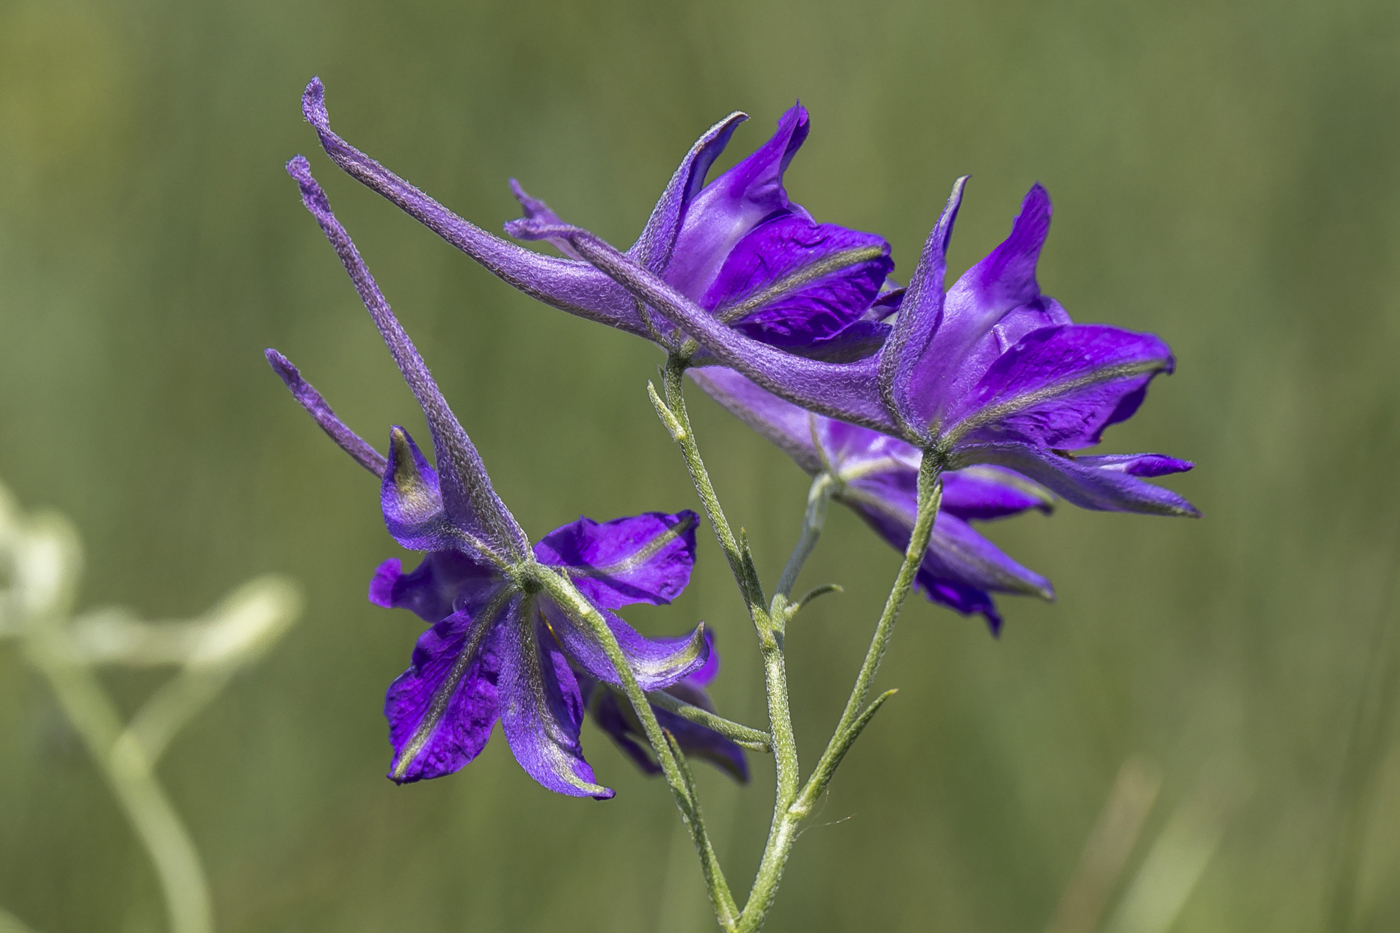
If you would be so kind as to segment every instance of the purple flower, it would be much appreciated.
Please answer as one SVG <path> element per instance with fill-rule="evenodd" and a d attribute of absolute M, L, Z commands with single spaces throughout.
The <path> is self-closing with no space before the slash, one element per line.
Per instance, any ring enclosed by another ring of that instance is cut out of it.
<path fill-rule="evenodd" d="M 578 742 L 585 704 L 578 677 L 613 685 L 622 682 L 590 625 L 552 599 L 541 580 L 551 573 L 565 576 L 604 618 L 643 690 L 658 690 L 675 685 L 704 665 L 709 653 L 702 626 L 682 639 L 644 639 L 611 611 L 633 603 L 666 604 L 687 586 L 694 558 L 696 517 L 693 512 L 646 514 L 599 524 L 585 517 L 553 531 L 533 547 L 495 492 L 474 446 L 451 411 L 413 345 L 392 312 L 300 156 L 287 165 L 301 187 L 304 202 L 334 246 L 426 417 L 438 463 L 435 469 L 402 427 L 392 428 L 387 459 L 350 431 L 284 357 L 270 349 L 267 358 L 298 400 L 338 444 L 381 480 L 381 505 L 388 530 L 403 547 L 428 553 L 416 569 L 404 574 L 396 558 L 380 566 L 370 586 L 370 599 L 378 605 L 411 609 L 432 626 L 417 640 L 410 667 L 390 687 L 384 704 L 395 752 L 389 776 L 400 783 L 445 775 L 464 766 L 482 751 L 497 719 L 517 761 L 540 784 L 561 794 L 607 798 L 614 792 L 597 784 Z"/>
<path fill-rule="evenodd" d="M 1084 508 L 1195 516 L 1199 514 L 1183 497 L 1140 479 L 1191 469 L 1191 463 L 1156 454 L 1076 456 L 1070 452 L 1098 444 L 1105 428 L 1134 414 L 1153 376 L 1174 369 L 1172 352 L 1160 338 L 1101 325 L 1074 324 L 1057 301 L 1040 293 L 1034 272 L 1049 227 L 1052 205 L 1039 184 L 1028 192 L 1008 239 L 959 278 L 945 294 L 943 286 L 947 245 L 966 179 L 959 179 L 917 266 L 889 336 L 876 354 L 853 362 L 837 363 L 794 355 L 722 326 L 689 298 L 643 266 L 582 228 L 538 223 L 534 235 L 561 239 L 647 304 L 691 333 L 714 357 L 775 394 L 812 411 L 898 437 L 934 457 L 945 470 L 981 463 L 1003 465 L 1036 480 L 1067 500 Z"/>
<path fill-rule="evenodd" d="M 662 770 L 650 748 L 641 725 L 625 695 L 614 687 L 580 674 L 579 680 L 585 701 L 596 723 L 643 772 L 652 775 L 660 774 Z M 687 757 L 704 759 L 730 774 L 738 782 L 747 783 L 749 779 L 747 759 L 742 748 L 717 732 L 653 704 L 653 710 L 661 727 L 671 733 Z M 714 712 L 714 706 L 705 688 L 717 676 L 720 665 L 719 656 L 713 645 L 713 634 L 706 631 L 710 654 L 706 664 L 670 687 L 665 688 L 664 692 L 690 705 Z"/>
<path fill-rule="evenodd" d="M 850 507 L 901 554 L 907 548 L 917 513 L 917 479 L 921 454 L 917 448 L 887 435 L 812 413 L 767 392 L 739 373 L 718 366 L 691 370 L 691 377 L 716 401 L 789 454 L 810 475 L 828 474 L 837 484 L 832 497 Z M 1053 499 L 1047 490 L 1008 469 L 985 464 L 943 474 L 942 499 L 927 550 L 914 582 L 930 599 L 965 614 L 982 613 L 995 636 L 1003 623 L 990 593 L 999 592 L 1055 598 L 1050 581 L 1012 560 L 970 526 L 969 521 L 997 519 L 1033 509 L 1051 512 Z"/>
<path fill-rule="evenodd" d="M 896 309 L 902 292 L 886 283 L 892 264 L 887 243 L 879 236 L 816 221 L 787 195 L 781 177 L 810 130 L 807 111 L 798 104 L 786 112 L 768 142 L 707 185 L 704 178 L 745 114 L 735 112 L 715 125 L 696 142 L 670 180 L 637 242 L 627 251 L 628 258 L 691 300 L 718 322 L 764 344 L 827 359 L 855 358 L 874 352 L 889 330 L 881 321 Z M 321 82 L 314 78 L 303 95 L 303 109 L 330 157 L 344 170 L 387 198 L 511 285 L 554 307 L 651 339 L 673 350 L 685 339 L 668 321 L 651 315 L 623 288 L 582 260 L 565 238 L 534 236 L 536 228 L 560 224 L 553 211 L 510 181 L 526 216 L 505 226 L 512 235 L 550 240 L 566 258 L 545 256 L 507 242 L 462 219 L 340 138 L 331 130 Z"/>

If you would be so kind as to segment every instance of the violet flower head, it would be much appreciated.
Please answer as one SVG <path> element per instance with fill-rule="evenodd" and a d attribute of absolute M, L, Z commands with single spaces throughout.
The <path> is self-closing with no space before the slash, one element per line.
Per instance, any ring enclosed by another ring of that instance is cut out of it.
<path fill-rule="evenodd" d="M 595 722 L 642 771 L 649 775 L 659 775 L 663 771 L 651 750 L 640 722 L 624 694 L 616 688 L 581 675 L 579 679 L 585 701 Z M 749 771 L 746 754 L 739 745 L 715 731 L 654 704 L 653 711 L 660 726 L 672 735 L 687 758 L 698 758 L 708 761 L 741 783 L 748 783 Z M 706 688 L 719 673 L 720 659 L 713 642 L 713 632 L 706 631 L 710 655 L 705 665 L 663 691 L 681 701 L 713 713 L 715 708 Z"/>
<path fill-rule="evenodd" d="M 917 515 L 917 483 L 921 451 L 899 439 L 804 410 L 769 393 L 739 373 L 721 366 L 690 370 L 692 379 L 720 404 L 785 451 L 810 475 L 827 474 L 836 485 L 833 498 L 847 505 L 900 553 L 907 548 Z M 915 584 L 931 600 L 965 614 L 981 613 L 994 636 L 999 634 L 1003 622 L 991 595 L 997 592 L 1055 599 L 1051 581 L 1017 563 L 970 526 L 970 521 L 999 519 L 1034 509 L 1049 513 L 1054 499 L 1046 489 L 1003 467 L 979 465 L 942 474 L 942 497 L 926 553 L 915 576 Z"/>
<path fill-rule="evenodd" d="M 886 281 L 893 266 L 887 243 L 879 236 L 817 221 L 786 194 L 782 175 L 809 132 L 808 112 L 799 103 L 782 115 L 776 132 L 766 143 L 707 185 L 707 172 L 746 115 L 734 112 L 702 135 L 679 165 L 627 257 L 692 301 L 720 325 L 759 342 L 804 355 L 832 359 L 858 358 L 876 350 L 889 331 L 883 320 L 895 311 L 903 292 Z M 535 234 L 539 228 L 560 225 L 558 215 L 511 180 L 511 186 L 526 216 L 505 226 L 516 237 L 549 240 L 565 257 L 548 257 L 505 241 L 466 221 L 349 144 L 331 130 L 321 82 L 314 78 L 303 96 L 303 110 L 329 156 L 348 173 L 395 204 L 514 287 L 554 307 L 651 339 L 674 351 L 687 337 L 671 321 L 652 314 L 623 287 L 582 259 L 566 238 Z"/>
<path fill-rule="evenodd" d="M 1004 465 L 1040 483 L 1072 503 L 1090 509 L 1196 516 L 1200 513 L 1181 496 L 1141 479 L 1189 470 L 1191 463 L 1156 454 L 1077 456 L 1071 452 L 1098 444 L 1106 427 L 1129 418 L 1141 403 L 1152 378 L 1175 367 L 1169 347 L 1157 337 L 1100 325 L 1074 324 L 1057 301 L 1041 293 L 1034 273 L 1052 216 L 1048 193 L 1038 184 L 1027 194 L 1008 239 L 970 269 L 944 294 L 946 251 L 966 179 L 960 179 L 929 238 L 887 339 L 875 355 L 845 363 L 805 358 L 755 340 L 717 322 L 680 291 L 598 237 L 576 226 L 537 224 L 533 235 L 561 239 L 648 305 L 692 334 L 715 358 L 776 395 L 812 411 L 899 438 L 935 457 L 945 470 L 979 463 Z"/>
<path fill-rule="evenodd" d="M 427 553 L 417 568 L 404 574 L 396 558 L 382 563 L 369 586 L 372 603 L 412 610 L 431 626 L 418 638 L 410 666 L 389 688 L 385 705 L 394 753 L 389 777 L 401 783 L 444 775 L 465 766 L 483 749 L 498 718 L 515 759 L 540 784 L 561 794 L 607 798 L 614 792 L 598 784 L 578 741 L 585 707 L 579 677 L 614 685 L 622 682 L 589 623 L 550 596 L 545 575 L 560 574 L 601 614 L 643 690 L 670 688 L 702 667 L 709 653 L 702 627 L 678 639 L 645 639 L 611 611 L 633 603 L 666 604 L 687 586 L 694 559 L 696 514 L 649 513 L 598 524 L 585 517 L 553 531 L 533 546 L 494 490 L 475 447 L 451 411 L 416 350 L 389 307 L 302 157 L 287 166 L 301 188 L 303 201 L 331 241 L 427 419 L 437 460 L 435 468 L 401 427 L 392 428 L 387 458 L 353 433 L 284 357 L 269 349 L 268 360 L 299 401 L 338 444 L 381 480 L 381 505 L 387 528 L 402 547 Z"/>

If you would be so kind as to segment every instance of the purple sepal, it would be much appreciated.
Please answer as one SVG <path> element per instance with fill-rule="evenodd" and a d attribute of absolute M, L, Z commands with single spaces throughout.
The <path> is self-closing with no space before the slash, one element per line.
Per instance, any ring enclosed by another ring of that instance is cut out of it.
<path fill-rule="evenodd" d="M 615 614 L 600 608 L 600 612 L 619 644 L 628 664 L 642 689 L 650 691 L 668 687 L 703 666 L 708 656 L 708 644 L 704 637 L 704 624 L 696 627 L 690 635 L 677 638 L 647 639 Z M 574 618 L 548 598 L 540 598 L 539 606 L 552 632 L 572 660 L 585 672 L 601 681 L 620 686 L 621 680 L 588 624 Z"/>
<path fill-rule="evenodd" d="M 792 207 L 782 184 L 783 173 L 808 134 L 809 120 L 806 110 L 799 103 L 782 115 L 774 135 L 762 146 L 696 193 L 687 205 L 670 262 L 665 271 L 666 280 L 686 294 L 700 296 L 709 288 L 731 250 L 743 236 L 764 220 Z"/>
<path fill-rule="evenodd" d="M 409 668 L 394 681 L 386 695 L 385 714 L 390 724 L 390 739 L 395 751 L 388 777 L 401 784 L 441 776 L 458 770 L 479 754 L 486 744 L 498 715 L 498 683 L 501 671 L 499 616 L 518 607 L 519 597 L 508 600 L 498 598 L 472 614 L 465 610 L 447 616 L 420 635 Z"/>
<path fill-rule="evenodd" d="M 943 486 L 941 509 L 964 520 L 992 520 L 1035 509 L 1047 514 L 1054 510 L 1053 496 L 1043 487 L 1008 469 L 989 465 L 980 465 L 945 473 L 942 478 Z"/>
<path fill-rule="evenodd" d="M 892 267 L 888 244 L 880 237 L 829 224 L 817 224 L 795 213 L 765 222 L 750 232 L 731 250 L 718 275 L 701 300 L 702 307 L 713 310 L 722 321 L 733 324 L 753 338 L 784 348 L 801 347 L 832 338 L 860 318 L 873 301 Z"/>
<path fill-rule="evenodd" d="M 399 544 L 409 550 L 430 551 L 452 547 L 457 537 L 444 512 L 438 475 L 404 429 L 397 426 L 391 429 L 389 465 L 384 472 L 381 485 L 381 505 L 386 527 Z"/>
<path fill-rule="evenodd" d="M 392 558 L 380 564 L 370 583 L 369 602 L 387 608 L 402 608 L 413 612 L 431 625 L 460 608 L 481 603 L 502 586 L 502 579 L 494 567 L 476 562 L 460 551 L 442 550 L 428 553 L 413 571 L 404 574 L 399 559 Z"/>
<path fill-rule="evenodd" d="M 929 243 L 940 240 L 941 252 L 934 258 L 926 251 L 924 262 L 937 271 L 938 295 L 930 289 L 915 297 L 913 283 L 901 309 L 901 317 L 918 316 L 920 331 L 929 335 L 918 347 L 910 346 L 899 362 L 901 376 L 893 390 L 913 422 L 927 427 L 972 388 L 1000 349 L 989 337 L 1000 322 L 1017 309 L 1040 299 L 1035 273 L 1039 254 L 1049 230 L 1051 207 L 1045 188 L 1035 184 L 1026 196 L 1007 239 L 958 279 L 945 295 L 941 294 L 946 246 L 966 179 L 962 179 L 956 187 L 949 207 Z"/>
<path fill-rule="evenodd" d="M 1125 468 L 1125 462 L 1139 461 L 1150 464 L 1166 461 L 1178 466 L 1187 463 L 1155 454 L 1143 454 L 1109 457 L 1107 464 L 1096 457 L 1078 457 L 1024 443 L 1007 442 L 971 445 L 959 451 L 957 465 L 986 463 L 1004 466 L 1035 480 L 1069 502 L 1086 509 L 1197 517 L 1201 514 L 1189 501 L 1172 491 L 1141 480 Z"/>
<path fill-rule="evenodd" d="M 615 688 L 602 684 L 585 674 L 578 674 L 579 681 L 585 701 L 597 724 L 643 772 L 652 775 L 661 774 L 661 767 L 652 753 L 643 728 L 626 697 Z M 749 772 L 746 754 L 740 746 L 716 732 L 653 704 L 652 708 L 659 725 L 674 736 L 686 756 L 701 758 L 724 770 L 741 783 L 748 783 Z M 719 669 L 719 654 L 714 650 L 712 633 L 706 632 L 710 656 L 705 665 L 665 691 L 680 700 L 714 713 L 714 705 L 704 687 L 714 679 Z"/>
<path fill-rule="evenodd" d="M 1021 338 L 1015 346 L 997 358 L 975 388 L 949 410 L 946 433 L 969 442 L 1015 439 L 1049 448 L 1078 449 L 1100 443 L 1104 428 L 1130 417 L 1141 402 L 1149 381 L 1161 372 L 1171 373 L 1174 363 L 1169 347 L 1155 335 L 1135 333 L 1101 325 L 1069 325 L 1037 329 Z"/>
<path fill-rule="evenodd" d="M 596 605 L 606 609 L 617 609 L 634 603 L 667 604 L 684 590 L 689 581 L 695 558 L 697 514 L 687 510 L 673 515 L 655 512 L 599 523 L 585 517 L 553 531 L 534 546 L 534 555 L 542 563 L 563 568 L 576 587 Z"/>
<path fill-rule="evenodd" d="M 896 438 L 808 412 L 774 396 L 732 370 L 709 368 L 691 372 L 692 379 L 717 401 L 790 454 L 809 474 L 829 470 L 845 483 L 835 498 L 853 509 L 898 551 L 907 547 L 916 514 L 916 485 L 921 454 L 916 448 Z M 989 592 L 1006 592 L 1054 598 L 1050 581 L 1013 561 L 965 523 L 967 519 L 997 518 L 1034 508 L 1049 511 L 1052 501 L 1049 491 L 1010 470 L 986 465 L 944 473 L 944 496 L 927 551 L 915 581 L 930 599 L 966 614 L 982 613 L 995 634 L 1002 623 Z"/>
<path fill-rule="evenodd" d="M 500 716 L 504 735 L 519 765 L 541 785 L 560 794 L 608 799 L 615 795 L 611 789 L 598 785 L 592 769 L 584 759 L 579 738 L 584 709 L 577 679 L 530 599 L 501 626 Z"/>

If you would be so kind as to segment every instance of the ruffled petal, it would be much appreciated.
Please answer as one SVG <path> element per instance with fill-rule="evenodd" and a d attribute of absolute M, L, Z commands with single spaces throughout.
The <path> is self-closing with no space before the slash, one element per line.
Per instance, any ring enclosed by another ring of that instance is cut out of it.
<path fill-rule="evenodd" d="M 383 607 L 408 609 L 430 624 L 434 624 L 455 611 L 466 609 L 473 612 L 487 603 L 503 581 L 498 570 L 494 566 L 475 561 L 459 550 L 430 551 L 413 571 L 404 574 L 399 558 L 392 558 L 381 563 L 372 578 L 369 590 L 369 602 Z"/>
<path fill-rule="evenodd" d="M 728 255 L 718 275 L 700 302 L 723 322 L 733 324 L 753 338 L 782 347 L 803 347 L 832 338 L 860 318 L 873 302 L 892 266 L 888 244 L 880 237 L 830 224 L 817 224 L 804 217 L 790 213 L 762 224 L 746 235 Z"/>
<path fill-rule="evenodd" d="M 578 681 L 540 616 L 534 600 L 526 599 L 513 605 L 513 612 L 501 627 L 500 715 L 503 732 L 519 765 L 545 788 L 564 795 L 605 799 L 613 796 L 615 792 L 596 783 L 593 770 L 583 757 L 579 738 L 584 709 Z"/>
<path fill-rule="evenodd" d="M 963 519 L 989 520 L 1021 513 L 1030 509 L 1037 509 L 1047 514 L 1053 510 L 1054 496 L 1042 486 L 1008 469 L 989 465 L 980 465 L 944 473 L 941 509 Z"/>
<path fill-rule="evenodd" d="M 695 558 L 697 514 L 686 509 L 677 515 L 655 512 L 598 523 L 586 517 L 554 530 L 533 547 L 536 558 L 542 563 L 563 568 L 576 587 L 597 606 L 612 610 L 636 603 L 667 604 L 681 593 L 688 583 Z"/>
<path fill-rule="evenodd" d="M 708 289 L 733 246 L 756 225 L 778 212 L 789 210 L 791 206 L 782 183 L 783 173 L 808 133 L 809 119 L 806 110 L 798 103 L 780 118 L 777 131 L 765 144 L 699 191 L 686 207 L 671 262 L 665 272 L 666 281 L 693 299 L 698 299 Z"/>
<path fill-rule="evenodd" d="M 390 724 L 390 739 L 395 751 L 388 777 L 401 784 L 455 772 L 473 759 L 486 744 L 498 714 L 498 681 L 501 670 L 500 621 L 520 599 L 501 589 L 478 612 L 459 611 L 442 619 L 418 637 L 410 667 L 392 683 L 386 696 L 385 712 Z"/>
<path fill-rule="evenodd" d="M 624 621 L 609 611 L 600 609 L 640 686 L 648 691 L 669 687 L 703 666 L 708 657 L 708 644 L 701 624 L 691 634 L 678 638 L 649 639 L 640 635 Z M 621 680 L 587 623 L 573 618 L 550 599 L 543 597 L 538 601 L 544 617 L 564 651 L 586 673 L 603 682 L 620 686 Z"/>
<path fill-rule="evenodd" d="M 344 171 L 381 195 L 513 287 L 553 307 L 646 337 L 647 331 L 628 295 L 587 264 L 540 254 L 503 240 L 468 222 L 340 138 L 331 130 L 324 100 L 324 87 L 318 78 L 311 81 L 303 96 L 303 114 L 315 129 L 326 154 Z"/>
<path fill-rule="evenodd" d="M 1028 334 L 993 364 L 974 390 L 952 410 L 942 436 L 954 442 L 1017 440 L 1052 448 L 1076 449 L 1097 444 L 1105 427 L 1130 417 L 1142 401 L 1150 380 L 1159 373 L 1170 373 L 1175 364 L 1169 347 L 1155 335 L 1141 334 L 1101 325 L 1072 325 L 1039 329 Z"/>
<path fill-rule="evenodd" d="M 1150 470 L 1165 463 L 1184 467 L 1188 462 L 1153 454 L 1139 454 L 1107 458 L 1109 463 L 1094 457 L 1078 458 L 1030 444 L 1014 442 L 970 444 L 958 451 L 956 464 L 989 463 L 1005 466 L 1038 482 L 1069 502 L 1086 509 L 1180 516 L 1199 517 L 1200 513 L 1191 503 L 1176 493 L 1144 481 L 1131 472 L 1133 463 L 1143 463 L 1142 469 Z M 1181 472 L 1178 468 L 1165 472 Z"/>

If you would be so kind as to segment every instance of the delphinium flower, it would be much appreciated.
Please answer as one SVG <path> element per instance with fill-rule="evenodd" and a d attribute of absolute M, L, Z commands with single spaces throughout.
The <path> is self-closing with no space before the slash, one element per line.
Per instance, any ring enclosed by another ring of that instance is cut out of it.
<path fill-rule="evenodd" d="M 829 359 L 849 359 L 873 353 L 889 331 L 883 320 L 895 311 L 903 292 L 887 280 L 893 265 L 884 238 L 828 223 L 817 223 L 805 209 L 790 200 L 782 183 L 783 173 L 809 132 L 808 112 L 798 104 L 782 115 L 776 133 L 762 146 L 706 185 L 706 174 L 746 115 L 736 112 L 717 123 L 696 142 L 673 175 L 628 257 L 693 301 L 718 322 L 760 342 L 792 352 Z M 332 161 L 510 284 L 545 303 L 678 349 L 686 337 L 669 321 L 651 314 L 622 287 L 581 259 L 566 239 L 546 237 L 566 255 L 562 258 L 543 255 L 503 240 L 464 220 L 351 145 L 331 130 L 321 82 L 316 78 L 304 92 L 303 109 Z M 526 217 L 506 225 L 508 233 L 530 232 L 536 224 L 559 224 L 556 214 L 511 180 Z"/>
<path fill-rule="evenodd" d="M 579 680 L 585 702 L 595 722 L 642 771 L 651 775 L 660 774 L 662 770 L 647 742 L 643 729 L 625 696 L 617 688 L 581 674 Z M 725 771 L 741 783 L 749 782 L 749 770 L 745 752 L 739 745 L 706 726 L 686 719 L 667 709 L 653 705 L 653 710 L 662 728 L 671 734 L 687 757 L 706 760 Z M 709 642 L 709 657 L 704 665 L 662 692 L 691 706 L 713 712 L 714 706 L 706 689 L 720 671 L 720 657 L 714 646 L 713 633 L 706 631 L 706 637 Z"/>
<path fill-rule="evenodd" d="M 805 358 L 768 345 L 719 324 L 681 292 L 631 258 L 582 228 L 540 222 L 516 230 L 523 235 L 563 240 L 656 311 L 681 325 L 720 361 L 778 396 L 813 411 L 905 440 L 946 470 L 984 462 L 1010 467 L 1082 508 L 1196 516 L 1196 509 L 1179 495 L 1142 479 L 1189 470 L 1191 463 L 1159 454 L 1079 455 L 1073 452 L 1098 444 L 1106 427 L 1129 418 L 1142 403 L 1150 379 L 1175 367 L 1170 348 L 1158 337 L 1107 326 L 1073 323 L 1061 304 L 1039 291 L 1035 271 L 1052 216 L 1049 196 L 1038 183 L 1027 193 L 1008 239 L 962 275 L 946 294 L 943 287 L 947 246 L 966 180 L 960 179 L 929 238 L 888 337 L 875 355 L 842 363 Z"/>
<path fill-rule="evenodd" d="M 719 366 L 691 370 L 692 379 L 720 404 L 786 452 L 811 476 L 826 476 L 834 486 L 831 497 L 847 505 L 902 554 L 907 546 L 916 520 L 920 451 L 899 439 L 807 411 L 768 392 L 737 372 Z M 982 613 L 993 634 L 998 634 L 1003 622 L 991 594 L 997 592 L 1055 598 L 1050 581 L 1017 563 L 971 527 L 970 521 L 999 519 L 1034 509 L 1050 513 L 1054 498 L 1043 487 L 1002 466 L 978 465 L 944 474 L 940 508 L 914 584 L 930 599 L 965 614 Z"/>
<path fill-rule="evenodd" d="M 614 792 L 598 784 L 578 742 L 585 704 L 578 677 L 616 686 L 623 682 L 599 636 L 580 616 L 577 603 L 557 599 L 559 576 L 604 619 L 637 683 L 648 692 L 676 686 L 703 666 L 709 653 L 702 627 L 678 639 L 645 639 L 610 611 L 632 603 L 666 604 L 687 585 L 694 558 L 696 515 L 649 513 L 598 524 L 584 517 L 554 531 L 533 546 L 495 492 L 475 447 L 451 411 L 419 355 L 389 307 L 302 158 L 288 164 L 305 203 L 336 250 L 427 419 L 438 464 L 434 468 L 402 427 L 392 428 L 387 459 L 349 429 L 284 357 L 269 349 L 268 359 L 299 401 L 338 444 L 381 480 L 381 505 L 387 528 L 402 547 L 427 553 L 415 571 L 403 573 L 396 559 L 381 565 L 371 583 L 370 599 L 381 605 L 411 609 L 431 625 L 417 641 L 410 667 L 389 688 L 385 706 L 394 754 L 389 776 L 400 783 L 439 776 L 460 769 L 483 749 L 497 718 L 516 760 L 538 783 L 561 794 L 607 798 Z"/>

